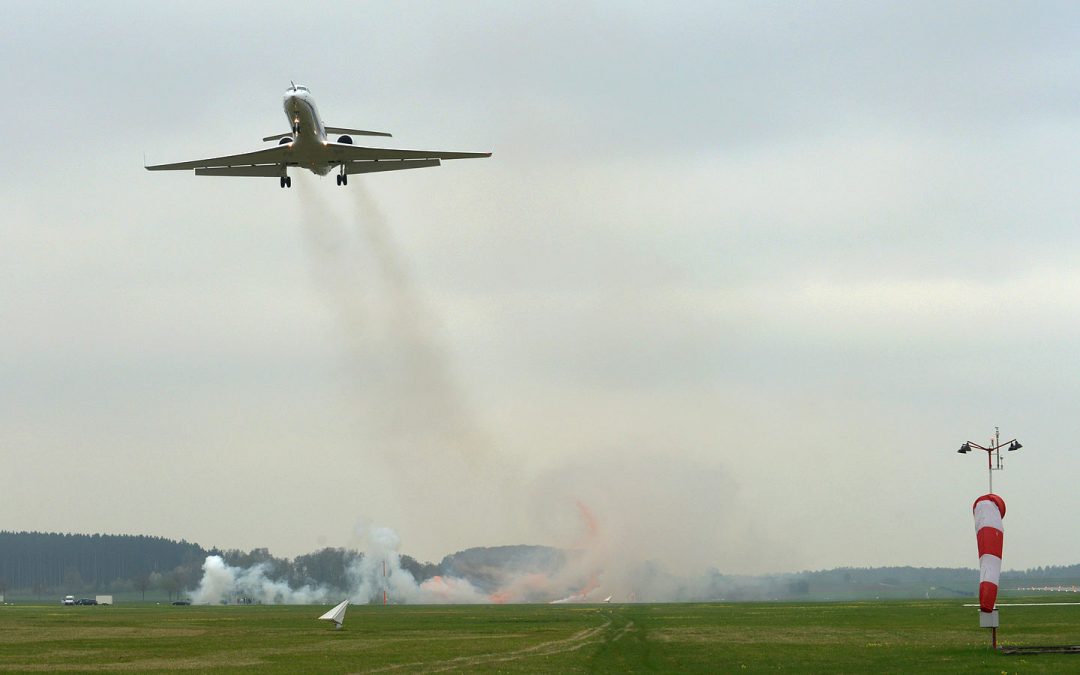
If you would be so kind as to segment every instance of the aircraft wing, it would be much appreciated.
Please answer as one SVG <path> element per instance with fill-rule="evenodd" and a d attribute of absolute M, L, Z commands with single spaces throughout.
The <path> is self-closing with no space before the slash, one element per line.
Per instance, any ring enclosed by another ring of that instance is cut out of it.
<path fill-rule="evenodd" d="M 334 162 L 346 162 L 389 160 L 443 160 L 490 157 L 491 153 L 409 150 L 390 149 L 365 147 L 339 143 L 328 143 L 329 158 Z"/>
<path fill-rule="evenodd" d="M 276 147 L 245 153 L 191 161 L 147 166 L 145 168 L 152 171 L 163 170 L 177 170 L 206 169 L 219 170 L 238 169 L 247 172 L 234 175 L 264 175 L 251 172 L 251 167 L 263 167 L 280 165 L 287 162 L 287 146 Z M 222 172 L 215 175 L 230 175 Z M 264 174 L 274 176 L 280 173 Z"/>

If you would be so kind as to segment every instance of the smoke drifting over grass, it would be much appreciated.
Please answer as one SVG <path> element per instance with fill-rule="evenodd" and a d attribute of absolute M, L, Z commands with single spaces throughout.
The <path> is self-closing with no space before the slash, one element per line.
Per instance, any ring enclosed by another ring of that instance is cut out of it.
<path fill-rule="evenodd" d="M 234 602 L 241 598 L 248 598 L 257 603 L 270 604 L 312 604 L 325 602 L 328 598 L 327 589 L 304 586 L 300 588 L 291 588 L 287 581 L 271 579 L 268 575 L 268 566 L 261 564 L 246 569 L 230 566 L 219 556 L 208 556 L 203 565 L 203 577 L 192 598 L 194 602 L 201 604 L 216 604 L 222 602 Z"/>
<path fill-rule="evenodd" d="M 597 572 L 592 569 L 589 557 L 580 551 L 564 554 L 540 547 L 511 547 L 513 554 L 497 549 L 476 549 L 447 557 L 441 566 L 444 572 L 419 579 L 403 566 L 398 534 L 389 528 L 375 527 L 362 532 L 364 554 L 350 557 L 345 573 L 345 588 L 339 588 L 305 579 L 290 581 L 276 574 L 273 564 L 265 561 L 246 568 L 228 565 L 221 556 L 207 556 L 203 566 L 203 576 L 192 600 L 201 604 L 248 602 L 271 604 L 306 604 L 336 602 L 345 596 L 353 603 L 427 604 L 535 602 L 550 601 L 568 594 L 571 599 L 585 598 L 596 586 Z"/>
<path fill-rule="evenodd" d="M 267 561 L 243 568 L 227 564 L 219 555 L 206 557 L 203 578 L 191 598 L 198 604 L 249 602 L 268 604 L 329 604 L 345 598 L 356 604 L 390 604 L 563 603 L 601 602 L 610 597 L 615 602 L 659 602 L 773 598 L 789 593 L 794 574 L 768 578 L 722 576 L 715 570 L 688 576 L 674 575 L 655 562 L 638 562 L 638 557 L 612 558 L 611 542 L 606 540 L 603 527 L 589 507 L 580 502 L 575 505 L 583 532 L 572 548 L 560 549 L 531 546 L 517 546 L 470 549 L 445 557 L 434 572 L 431 566 L 405 565 L 397 532 L 384 527 L 364 528 L 361 532 L 363 555 L 342 555 L 345 565 L 342 585 L 321 584 L 310 578 L 287 579 L 279 566 Z"/>

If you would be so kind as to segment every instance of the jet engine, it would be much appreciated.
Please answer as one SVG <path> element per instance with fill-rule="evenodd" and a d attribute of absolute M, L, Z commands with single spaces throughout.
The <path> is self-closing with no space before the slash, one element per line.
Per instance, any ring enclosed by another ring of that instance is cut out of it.
<path fill-rule="evenodd" d="M 294 139 L 292 137 L 286 136 L 279 140 L 279 145 L 292 143 Z"/>
<path fill-rule="evenodd" d="M 351 137 L 347 135 L 343 135 L 338 138 L 337 142 L 345 144 L 353 144 L 353 141 Z"/>

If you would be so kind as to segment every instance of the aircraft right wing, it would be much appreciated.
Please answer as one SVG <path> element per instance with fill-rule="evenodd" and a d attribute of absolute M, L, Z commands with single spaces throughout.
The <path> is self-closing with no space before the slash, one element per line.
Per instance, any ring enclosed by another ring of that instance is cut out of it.
<path fill-rule="evenodd" d="M 447 160 L 469 158 L 479 158 L 490 157 L 492 153 L 413 150 L 389 149 L 365 147 L 342 143 L 327 143 L 330 158 L 336 162 L 345 162 L 391 160 L 429 160 L 434 159 Z"/>
<path fill-rule="evenodd" d="M 240 154 L 183 162 L 145 166 L 147 170 L 153 171 L 164 170 L 202 170 L 205 175 L 234 175 L 277 176 L 281 175 L 280 167 L 288 162 L 288 146 L 276 146 L 276 147 Z M 224 173 L 232 169 L 242 171 L 242 173 Z M 262 173 L 253 171 L 268 171 L 273 168 L 275 173 Z"/>

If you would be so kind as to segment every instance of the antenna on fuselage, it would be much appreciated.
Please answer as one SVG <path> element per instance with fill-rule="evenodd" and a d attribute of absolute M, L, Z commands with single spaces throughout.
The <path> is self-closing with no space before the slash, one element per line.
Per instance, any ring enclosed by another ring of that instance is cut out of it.
<path fill-rule="evenodd" d="M 292 91 L 296 91 L 296 86 L 294 82 L 290 80 L 291 88 Z"/>

